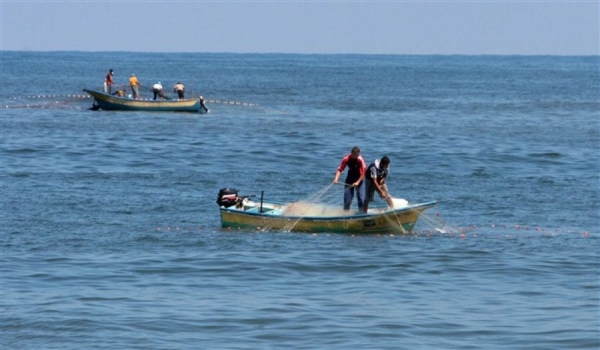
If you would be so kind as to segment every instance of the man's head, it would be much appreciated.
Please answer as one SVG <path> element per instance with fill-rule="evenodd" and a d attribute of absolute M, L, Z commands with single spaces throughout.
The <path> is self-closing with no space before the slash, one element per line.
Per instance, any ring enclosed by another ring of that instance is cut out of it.
<path fill-rule="evenodd" d="M 360 148 L 356 146 L 352 148 L 350 156 L 353 159 L 359 158 L 357 157 L 360 156 Z"/>
<path fill-rule="evenodd" d="M 383 156 L 380 160 L 380 168 L 382 169 L 386 169 L 388 168 L 390 163 L 390 159 L 386 156 Z"/>

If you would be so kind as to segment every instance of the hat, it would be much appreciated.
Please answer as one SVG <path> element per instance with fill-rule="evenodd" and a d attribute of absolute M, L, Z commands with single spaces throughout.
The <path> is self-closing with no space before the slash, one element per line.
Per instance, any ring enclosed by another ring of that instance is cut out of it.
<path fill-rule="evenodd" d="M 135 77 L 135 74 L 131 74 L 132 77 Z"/>
<path fill-rule="evenodd" d="M 113 71 L 113 69 L 111 69 L 108 71 L 112 73 Z"/>

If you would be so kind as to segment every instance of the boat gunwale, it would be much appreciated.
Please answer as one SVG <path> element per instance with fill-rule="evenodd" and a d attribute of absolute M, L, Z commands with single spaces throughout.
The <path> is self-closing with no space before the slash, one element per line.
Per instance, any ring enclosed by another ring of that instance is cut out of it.
<path fill-rule="evenodd" d="M 94 98 L 96 98 L 95 94 L 99 96 L 105 101 L 110 102 L 111 100 L 115 100 L 127 104 L 148 103 L 157 104 L 170 104 L 199 103 L 200 99 L 198 98 L 191 98 L 168 100 L 139 99 L 134 99 L 126 97 L 122 97 L 114 95 L 110 95 L 106 93 L 100 91 L 87 89 L 83 89 L 83 91 L 89 94 Z"/>
<path fill-rule="evenodd" d="M 250 216 L 272 218 L 282 220 L 295 220 L 328 221 L 355 220 L 370 219 L 372 218 L 405 213 L 420 209 L 424 210 L 436 206 L 438 201 L 431 201 L 427 202 L 413 204 L 400 208 L 378 213 L 368 213 L 366 214 L 362 213 L 345 215 L 327 216 L 305 216 L 291 215 L 289 216 L 269 214 L 269 212 L 257 213 L 235 208 L 230 208 L 220 207 L 220 210 L 226 212 L 242 214 Z M 265 203 L 271 205 L 284 206 L 284 205 L 276 203 Z"/>

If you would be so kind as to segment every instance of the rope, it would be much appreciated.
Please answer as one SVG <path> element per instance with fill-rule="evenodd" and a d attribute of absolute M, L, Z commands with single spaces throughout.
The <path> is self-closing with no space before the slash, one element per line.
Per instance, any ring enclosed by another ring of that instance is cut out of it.
<path fill-rule="evenodd" d="M 313 197 L 308 199 L 307 202 L 309 205 L 304 211 L 304 212 L 300 214 L 293 224 L 289 225 L 288 225 L 283 229 L 286 231 L 291 231 L 296 225 L 305 215 L 308 211 L 324 194 L 328 192 L 330 188 L 335 184 L 331 183 L 325 187 L 321 190 L 316 193 Z"/>
<path fill-rule="evenodd" d="M 396 213 L 395 211 L 394 216 L 403 234 L 406 234 L 407 233 L 404 228 L 403 229 L 402 223 L 397 212 Z"/>

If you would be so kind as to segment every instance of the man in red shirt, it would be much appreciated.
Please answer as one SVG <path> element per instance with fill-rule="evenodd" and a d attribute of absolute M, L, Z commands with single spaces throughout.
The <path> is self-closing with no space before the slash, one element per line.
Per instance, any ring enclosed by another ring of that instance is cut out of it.
<path fill-rule="evenodd" d="M 106 89 L 105 92 L 109 94 L 111 94 L 111 89 L 114 82 L 113 79 L 113 69 L 110 69 L 107 75 L 106 74 L 105 85 Z"/>
<path fill-rule="evenodd" d="M 336 172 L 333 183 L 338 183 L 340 177 L 345 168 L 348 167 L 348 170 L 346 178 L 344 182 L 345 186 L 344 191 L 344 210 L 349 210 L 354 196 L 355 189 L 356 189 L 357 201 L 359 212 L 363 212 L 364 200 L 364 179 L 366 171 L 366 164 L 360 153 L 360 147 L 353 147 L 350 154 L 345 156 L 342 160 Z"/>

